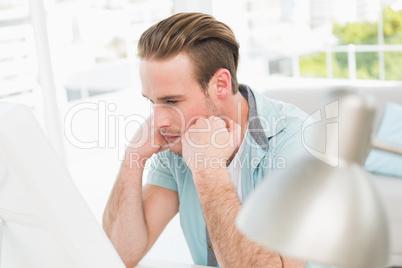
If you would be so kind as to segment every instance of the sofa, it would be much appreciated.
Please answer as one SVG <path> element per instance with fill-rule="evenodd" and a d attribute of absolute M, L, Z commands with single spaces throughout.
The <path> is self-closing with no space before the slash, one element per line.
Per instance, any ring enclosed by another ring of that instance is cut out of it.
<path fill-rule="evenodd" d="M 371 151 L 366 163 L 366 169 L 372 173 L 372 177 L 383 202 L 389 222 L 391 245 L 391 254 L 388 266 L 402 267 L 402 176 L 400 170 L 402 170 L 402 156 L 393 155 L 392 157 L 401 157 L 397 160 L 400 165 L 395 164 L 391 164 L 391 169 L 399 169 L 399 175 L 391 174 L 382 171 L 378 171 L 367 165 L 368 160 L 371 159 L 371 162 L 381 167 L 385 166 L 390 163 L 380 155 L 377 159 L 369 158 L 375 153 Z M 380 133 L 381 128 L 385 121 L 385 111 L 390 102 L 395 103 L 400 113 L 400 117 L 393 111 L 389 111 L 387 117 L 392 116 L 398 120 L 391 123 L 391 134 L 399 140 L 399 145 L 402 145 L 402 85 L 384 86 L 375 85 L 362 87 L 352 86 L 352 89 L 370 94 L 374 97 L 377 103 L 377 110 L 373 128 L 373 133 Z M 267 97 L 285 102 L 294 104 L 310 115 L 319 109 L 322 101 L 327 93 L 335 88 L 331 86 L 326 88 L 321 87 L 309 88 L 302 88 L 298 87 L 290 88 L 275 88 L 266 90 L 264 93 Z M 381 161 L 387 161 L 385 165 L 380 164 Z M 399 125 L 398 129 L 394 130 L 396 125 Z"/>

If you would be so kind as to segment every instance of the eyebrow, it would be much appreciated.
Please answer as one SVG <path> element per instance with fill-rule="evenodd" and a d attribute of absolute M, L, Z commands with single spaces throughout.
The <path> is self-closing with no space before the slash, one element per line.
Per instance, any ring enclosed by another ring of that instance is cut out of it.
<path fill-rule="evenodd" d="M 180 99 L 184 97 L 184 95 L 165 95 L 167 96 L 158 97 L 157 100 L 162 101 L 176 99 Z M 142 93 L 143 97 L 149 99 L 144 93 Z"/>

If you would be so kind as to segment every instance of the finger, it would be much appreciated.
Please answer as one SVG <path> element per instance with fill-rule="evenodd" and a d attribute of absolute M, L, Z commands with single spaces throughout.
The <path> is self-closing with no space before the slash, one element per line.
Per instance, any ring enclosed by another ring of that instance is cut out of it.
<path fill-rule="evenodd" d="M 195 125 L 200 119 L 206 119 L 204 120 L 208 119 L 203 116 L 198 116 L 200 115 L 196 116 L 195 116 L 191 118 L 187 121 L 187 129 Z"/>
<path fill-rule="evenodd" d="M 227 127 L 228 125 L 227 120 L 228 122 L 228 119 L 219 117 L 220 116 L 213 116 L 209 117 L 209 120 L 212 120 L 217 122 L 223 126 L 223 127 Z"/>
<path fill-rule="evenodd" d="M 160 143 L 158 152 L 161 152 L 166 150 L 169 149 L 169 144 L 161 144 Z"/>
<path fill-rule="evenodd" d="M 227 127 L 227 128 L 229 132 L 233 132 L 234 128 L 234 124 L 235 124 L 233 120 L 228 120 Z"/>
<path fill-rule="evenodd" d="M 151 147 L 156 148 L 161 148 L 164 146 L 168 146 L 168 144 L 157 128 L 153 127 L 152 127 L 150 135 L 151 141 Z"/>
<path fill-rule="evenodd" d="M 212 126 L 213 119 L 210 117 L 208 118 L 204 117 L 200 117 L 188 128 L 187 133 L 188 131 L 197 130 L 211 130 Z"/>
<path fill-rule="evenodd" d="M 233 122 L 233 128 L 231 132 L 230 130 L 230 134 L 234 137 L 233 138 L 239 146 L 241 142 L 241 128 L 239 124 Z"/>

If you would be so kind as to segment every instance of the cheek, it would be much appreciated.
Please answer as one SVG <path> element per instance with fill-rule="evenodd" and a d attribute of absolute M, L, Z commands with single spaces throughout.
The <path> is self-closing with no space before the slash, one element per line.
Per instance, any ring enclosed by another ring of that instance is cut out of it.
<path fill-rule="evenodd" d="M 180 112 L 176 113 L 177 118 L 178 118 L 176 122 L 175 120 L 176 126 L 184 128 L 185 131 L 200 118 L 203 117 L 205 118 L 212 115 L 208 113 L 208 110 L 204 100 L 200 98 L 199 97 L 199 101 L 194 101 L 184 106 L 184 105 L 177 109 Z"/>
<path fill-rule="evenodd" d="M 168 117 L 172 127 L 176 128 L 180 128 L 184 123 L 185 126 L 186 120 L 186 116 L 185 112 L 181 109 L 177 107 L 169 107 L 167 111 L 169 112 L 165 115 Z"/>
<path fill-rule="evenodd" d="M 204 107 L 197 107 L 197 110 L 193 109 L 191 114 L 186 115 L 185 119 L 186 125 L 186 129 L 187 129 L 192 125 L 200 118 L 206 118 L 209 116 L 206 112 L 205 109 L 201 109 Z"/>
<path fill-rule="evenodd" d="M 191 115 L 193 116 L 188 116 L 186 119 L 185 124 L 186 122 L 185 126 L 186 131 L 190 126 L 194 124 L 198 117 L 199 116 Z"/>

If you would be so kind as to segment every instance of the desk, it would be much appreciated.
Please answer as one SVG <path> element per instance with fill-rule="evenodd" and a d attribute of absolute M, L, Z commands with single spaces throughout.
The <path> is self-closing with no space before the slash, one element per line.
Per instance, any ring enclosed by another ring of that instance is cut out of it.
<path fill-rule="evenodd" d="M 212 267 L 210 266 L 205 266 L 190 264 L 175 263 L 169 262 L 160 261 L 152 260 L 143 260 L 135 267 L 138 268 L 201 268 Z"/>

